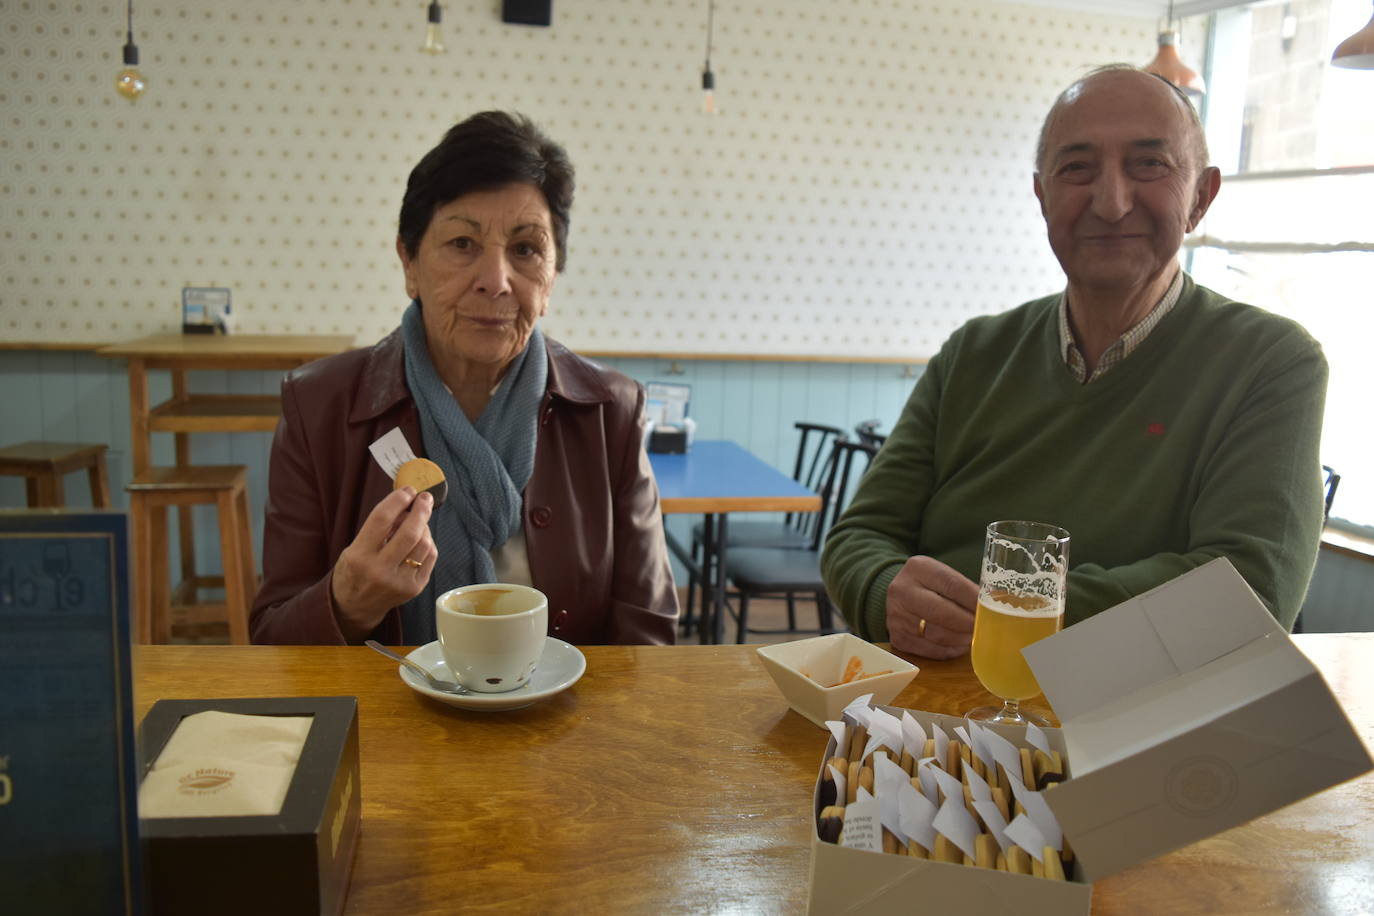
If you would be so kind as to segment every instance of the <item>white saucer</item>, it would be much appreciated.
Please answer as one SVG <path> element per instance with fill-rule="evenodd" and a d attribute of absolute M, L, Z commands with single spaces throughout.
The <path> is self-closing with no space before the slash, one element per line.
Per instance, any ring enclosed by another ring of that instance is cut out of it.
<path fill-rule="evenodd" d="M 402 682 L 417 692 L 454 707 L 475 711 L 491 712 L 519 709 L 565 690 L 579 680 L 586 668 L 586 658 L 575 646 L 554 637 L 546 637 L 545 647 L 538 665 L 527 684 L 513 690 L 499 693 L 474 693 L 466 695 L 455 695 L 434 690 L 416 674 L 403 666 L 397 666 Z M 456 681 L 455 677 L 447 665 L 438 642 L 433 641 L 412 651 L 407 657 L 441 680 Z"/>

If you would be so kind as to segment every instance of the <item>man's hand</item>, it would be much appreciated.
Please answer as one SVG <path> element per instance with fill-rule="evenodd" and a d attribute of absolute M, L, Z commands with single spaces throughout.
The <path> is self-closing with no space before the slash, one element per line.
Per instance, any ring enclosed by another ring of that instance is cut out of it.
<path fill-rule="evenodd" d="M 895 649 L 933 659 L 953 658 L 967 652 L 971 644 L 979 586 L 954 569 L 928 556 L 916 556 L 908 559 L 888 588 L 886 603 L 888 633 Z"/>
<path fill-rule="evenodd" d="M 427 526 L 433 507 L 433 498 L 428 492 L 417 495 L 413 488 L 405 487 L 391 493 L 374 507 L 354 539 L 341 554 L 333 570 L 332 595 L 337 621 L 346 639 L 351 642 L 361 640 L 375 628 L 389 609 L 402 604 L 419 594 L 427 584 L 437 558 L 437 551 Z"/>

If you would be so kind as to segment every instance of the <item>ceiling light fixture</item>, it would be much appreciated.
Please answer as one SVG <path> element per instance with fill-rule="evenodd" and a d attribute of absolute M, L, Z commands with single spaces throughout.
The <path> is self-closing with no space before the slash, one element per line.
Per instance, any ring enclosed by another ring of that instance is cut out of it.
<path fill-rule="evenodd" d="M 1205 93 L 1205 83 L 1199 74 L 1184 64 L 1177 51 L 1178 33 L 1173 26 L 1173 4 L 1171 0 L 1168 9 L 1168 21 L 1165 28 L 1160 31 L 1158 37 L 1158 50 L 1156 56 L 1143 68 L 1147 71 L 1159 75 L 1187 93 L 1201 95 Z"/>
<path fill-rule="evenodd" d="M 123 50 L 123 59 L 124 67 L 118 74 L 115 81 L 115 87 L 119 94 L 132 101 L 138 98 L 146 89 L 146 82 L 138 68 L 139 58 L 138 48 L 134 42 L 132 26 L 133 18 L 133 0 L 128 0 L 127 11 L 127 38 Z"/>
<path fill-rule="evenodd" d="M 1374 15 L 1371 15 L 1370 21 L 1361 29 L 1340 43 L 1333 53 L 1331 62 L 1334 66 L 1357 69 L 1374 69 Z"/>
<path fill-rule="evenodd" d="M 701 81 L 703 93 L 703 113 L 715 115 L 717 113 L 714 98 L 715 80 L 710 61 L 712 47 L 714 0 L 708 0 L 708 23 L 705 62 Z"/>

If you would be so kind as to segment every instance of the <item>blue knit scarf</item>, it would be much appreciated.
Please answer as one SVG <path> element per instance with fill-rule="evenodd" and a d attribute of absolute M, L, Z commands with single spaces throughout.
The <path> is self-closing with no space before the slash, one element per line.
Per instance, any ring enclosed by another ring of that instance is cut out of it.
<path fill-rule="evenodd" d="M 431 515 L 430 528 L 439 556 L 426 589 L 401 608 L 405 644 L 422 644 L 435 640 L 435 601 L 443 592 L 461 585 L 495 581 L 495 569 L 490 553 L 522 530 L 522 492 L 533 470 L 539 408 L 546 389 L 548 367 L 543 334 L 535 327 L 524 351 L 515 357 L 483 412 L 474 423 L 469 420 L 442 381 L 430 358 L 419 301 L 414 299 L 402 318 L 406 381 L 418 411 L 425 455 L 442 469 L 448 481 L 448 500 Z"/>

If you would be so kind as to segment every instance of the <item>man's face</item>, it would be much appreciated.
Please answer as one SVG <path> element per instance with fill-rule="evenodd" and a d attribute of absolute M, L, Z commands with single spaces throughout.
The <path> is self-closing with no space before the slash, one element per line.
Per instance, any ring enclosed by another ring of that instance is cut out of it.
<path fill-rule="evenodd" d="M 1104 294 L 1130 295 L 1145 289 L 1173 265 L 1184 236 L 1200 222 L 1217 190 L 1216 170 L 1193 161 L 1190 117 L 1168 86 L 1148 74 L 1124 71 L 1096 74 L 1079 85 L 1079 91 L 1062 102 L 1047 131 L 1044 158 L 1035 177 L 1035 190 L 1045 217 L 1050 243 L 1072 286 Z"/>

